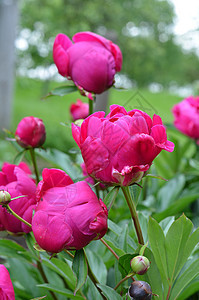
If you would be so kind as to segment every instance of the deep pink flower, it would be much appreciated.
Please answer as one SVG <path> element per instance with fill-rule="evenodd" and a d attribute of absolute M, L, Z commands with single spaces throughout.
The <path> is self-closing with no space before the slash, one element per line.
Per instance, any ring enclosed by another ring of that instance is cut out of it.
<path fill-rule="evenodd" d="M 105 38 L 92 32 L 81 32 L 74 35 L 72 39 L 74 43 L 64 34 L 59 34 L 56 36 L 53 48 L 53 58 L 60 74 L 63 76 L 73 80 L 76 85 L 80 86 L 87 91 L 99 94 L 113 85 L 115 73 L 120 71 L 122 66 L 122 55 L 118 46 Z"/>
<path fill-rule="evenodd" d="M 113 104 L 110 108 L 111 112 L 105 117 L 105 112 L 97 112 L 85 119 L 80 127 L 76 125 L 72 124 L 72 133 L 74 138 L 80 149 L 89 175 L 99 181 L 104 182 L 109 184 L 126 186 L 139 181 L 151 165 L 154 159 L 163 149 L 167 151 L 172 152 L 174 148 L 174 144 L 167 140 L 166 131 L 161 119 L 158 115 L 153 115 L 153 120 L 145 113 L 136 109 L 128 112 L 121 106 Z"/>
<path fill-rule="evenodd" d="M 74 183 L 66 173 L 57 169 L 44 169 L 42 174 L 43 179 L 39 184 L 37 190 L 37 200 L 39 201 L 32 222 L 32 229 L 36 240 L 40 247 L 50 252 L 56 253 L 61 251 L 64 249 L 79 249 L 85 246 L 92 240 L 101 238 L 107 232 L 107 209 L 101 200 L 98 200 L 95 194 L 85 181 Z"/>
<path fill-rule="evenodd" d="M 199 96 L 196 97 L 190 96 L 174 106 L 172 110 L 174 117 L 174 124 L 177 129 L 186 135 L 196 140 L 197 143 L 199 143 Z"/>
<path fill-rule="evenodd" d="M 0 264 L 0 299 L 3 300 L 15 300 L 15 296 L 13 287 L 12 282 L 10 278 L 9 272 L 8 271 L 4 265 Z"/>
<path fill-rule="evenodd" d="M 16 130 L 15 135 L 17 141 L 22 147 L 27 148 L 31 147 L 34 148 L 42 146 L 45 141 L 46 137 L 46 134 L 45 127 L 42 120 L 38 118 L 31 116 L 22 119 L 19 123 Z"/>
<path fill-rule="evenodd" d="M 9 205 L 14 212 L 15 212 L 21 217 L 30 223 L 32 219 L 33 209 L 35 209 L 36 203 L 36 185 L 34 181 L 30 177 L 31 172 L 27 165 L 23 161 L 18 166 L 13 164 L 5 163 L 3 165 L 2 170 L 0 173 L 0 190 L 4 190 L 9 192 L 12 198 L 23 195 L 25 196 L 11 201 Z M 18 233 L 23 232 L 27 233 L 31 231 L 29 227 L 7 212 L 6 208 L 0 206 L 0 230 L 6 230 L 14 233 Z"/>
<path fill-rule="evenodd" d="M 89 105 L 90 104 L 86 103 L 83 102 L 79 99 L 78 98 L 76 103 L 72 103 L 70 107 L 70 111 L 73 121 L 80 119 L 86 119 L 84 118 L 88 117 L 89 113 Z"/>

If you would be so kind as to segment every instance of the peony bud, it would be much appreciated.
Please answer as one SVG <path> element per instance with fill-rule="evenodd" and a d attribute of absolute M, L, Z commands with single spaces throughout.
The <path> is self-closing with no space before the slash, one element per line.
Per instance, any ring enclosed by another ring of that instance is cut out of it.
<path fill-rule="evenodd" d="M 15 133 L 16 140 L 19 145 L 24 148 L 31 148 L 29 147 L 36 148 L 42 146 L 45 141 L 46 137 L 46 133 L 44 124 L 42 120 L 38 118 L 31 116 L 22 119 L 19 123 L 17 127 L 17 129 Z"/>
<path fill-rule="evenodd" d="M 145 274 L 150 266 L 150 262 L 149 261 L 146 257 L 142 256 L 137 256 L 133 258 L 130 263 L 131 265 L 132 271 L 136 274 L 141 275 Z"/>
<path fill-rule="evenodd" d="M 152 291 L 150 286 L 147 282 L 141 281 L 134 281 L 131 285 L 129 289 L 129 296 L 132 297 L 133 300 L 150 300 L 152 297 Z"/>
<path fill-rule="evenodd" d="M 11 200 L 11 196 L 7 191 L 1 190 L 0 193 L 0 205 L 5 205 L 9 204 Z"/>

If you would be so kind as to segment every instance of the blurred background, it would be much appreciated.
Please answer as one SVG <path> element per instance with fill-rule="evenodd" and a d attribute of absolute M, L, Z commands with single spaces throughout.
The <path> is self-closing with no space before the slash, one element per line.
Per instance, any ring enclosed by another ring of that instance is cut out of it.
<path fill-rule="evenodd" d="M 41 100 L 52 88 L 63 85 L 66 80 L 59 75 L 52 59 L 52 46 L 56 35 L 61 32 L 72 38 L 75 33 L 81 31 L 92 31 L 106 37 L 119 45 L 123 54 L 123 69 L 116 77 L 116 89 L 111 89 L 108 95 L 109 103 L 128 104 L 131 109 L 136 107 L 145 110 L 148 114 L 158 113 L 163 119 L 165 123 L 172 123 L 171 109 L 174 104 L 189 95 L 196 95 L 199 91 L 199 52 L 198 48 L 199 20 L 199 6 L 197 1 L 189 0 L 187 4 L 179 0 L 168 1 L 164 0 L 103 0 L 99 1 L 89 0 L 0 0 L 0 101 L 1 105 L 0 116 L 0 129 L 6 128 L 14 131 L 19 121 L 25 116 L 32 115 L 42 118 L 47 128 L 47 137 L 46 146 L 54 147 L 66 151 L 74 146 L 69 124 L 71 121 L 69 111 L 70 104 L 78 98 L 88 101 L 77 93 L 72 94 L 62 97 L 54 97 L 47 100 Z M 0 149 L 1 153 L 0 160 L 11 160 L 9 152 L 1 130 Z"/>

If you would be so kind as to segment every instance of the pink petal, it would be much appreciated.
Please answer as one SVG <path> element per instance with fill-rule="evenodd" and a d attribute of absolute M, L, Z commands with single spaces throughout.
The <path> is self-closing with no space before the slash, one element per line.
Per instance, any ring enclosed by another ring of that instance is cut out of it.
<path fill-rule="evenodd" d="M 75 34 L 72 39 L 75 43 L 80 42 L 97 42 L 104 46 L 106 48 L 110 51 L 111 49 L 111 41 L 110 41 L 103 37 L 99 35 L 92 32 L 86 31 L 88 32 L 80 32 Z"/>
<path fill-rule="evenodd" d="M 110 108 L 110 113 L 105 117 L 108 119 L 109 119 L 116 116 L 119 117 L 125 115 L 127 115 L 127 112 L 124 107 L 123 107 L 119 105 L 113 104 L 115 105 L 111 105 Z"/>
<path fill-rule="evenodd" d="M 68 68 L 69 62 L 69 58 L 67 52 L 66 52 L 68 48 L 72 46 L 72 42 L 66 35 L 62 34 L 58 34 L 56 38 L 55 39 L 53 47 L 53 58 L 56 65 L 60 74 L 65 77 L 70 76 Z"/>
<path fill-rule="evenodd" d="M 113 55 L 115 59 L 116 66 L 116 70 L 117 72 L 121 71 L 123 58 L 122 59 L 122 54 L 120 49 L 116 44 L 112 43 L 111 44 L 111 52 Z"/>
<path fill-rule="evenodd" d="M 71 127 L 72 131 L 72 135 L 75 141 L 80 148 L 80 131 L 81 131 L 80 127 L 72 123 Z"/>
<path fill-rule="evenodd" d="M 109 153 L 105 146 L 102 143 L 100 139 L 95 139 L 91 137 L 87 137 L 81 148 L 83 158 L 86 165 L 88 174 L 93 174 L 97 171 L 98 171 L 102 170 L 108 166 L 109 162 Z"/>
<path fill-rule="evenodd" d="M 64 216 L 60 215 L 49 218 L 48 212 L 42 211 L 37 211 L 34 216 L 32 222 L 32 229 L 35 237 L 40 246 L 47 251 L 52 252 L 54 253 L 59 252 L 65 247 L 73 241 L 72 229 L 71 228 L 64 219 Z"/>
<path fill-rule="evenodd" d="M 116 72 L 115 67 L 115 62 L 113 57 L 110 52 L 108 52 L 105 48 L 101 47 L 92 46 L 87 49 L 87 51 L 84 51 L 80 57 L 80 51 L 77 59 L 75 60 L 73 57 L 74 53 L 72 52 L 75 48 L 70 51 L 70 61 L 71 77 L 74 82 L 83 87 L 86 91 L 91 92 L 98 94 L 102 93 L 104 91 L 110 87 L 113 83 L 114 76 Z"/>
<path fill-rule="evenodd" d="M 17 178 L 17 183 L 16 187 L 20 192 L 22 195 L 26 195 L 30 196 L 31 195 L 35 195 L 36 189 L 36 185 L 32 179 L 20 168 L 19 167 L 15 167 L 14 172 Z"/>
<path fill-rule="evenodd" d="M 73 183 L 72 179 L 63 171 L 58 169 L 53 169 L 55 168 L 50 169 L 44 168 L 42 174 L 43 180 L 38 184 L 37 191 L 37 199 L 43 197 L 44 193 L 49 189 L 55 187 L 63 187 L 69 185 Z"/>
<path fill-rule="evenodd" d="M 158 125 L 162 125 L 163 124 L 162 121 L 161 117 L 155 114 L 153 116 L 153 126 Z"/>
<path fill-rule="evenodd" d="M 167 136 L 166 131 L 163 125 L 156 125 L 152 127 L 151 131 L 151 135 L 154 139 L 155 142 L 158 147 L 167 151 L 172 152 L 174 149 L 174 143 L 169 141 L 167 141 Z"/>

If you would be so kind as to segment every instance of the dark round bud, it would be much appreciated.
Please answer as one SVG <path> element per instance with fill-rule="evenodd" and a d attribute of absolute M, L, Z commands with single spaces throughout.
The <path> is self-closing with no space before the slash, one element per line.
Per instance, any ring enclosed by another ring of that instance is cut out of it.
<path fill-rule="evenodd" d="M 0 191 L 0 205 L 5 205 L 9 204 L 11 200 L 11 196 L 7 191 L 1 190 Z"/>
<path fill-rule="evenodd" d="M 134 281 L 131 285 L 129 289 L 129 294 L 131 298 L 132 296 L 132 300 L 150 300 L 152 297 L 152 291 L 150 286 L 147 282 L 141 281 Z"/>
<path fill-rule="evenodd" d="M 130 263 L 131 265 L 132 271 L 136 274 L 142 275 L 145 274 L 150 266 L 150 262 L 149 262 L 148 258 L 147 258 L 144 256 L 137 256 L 133 258 Z"/>

